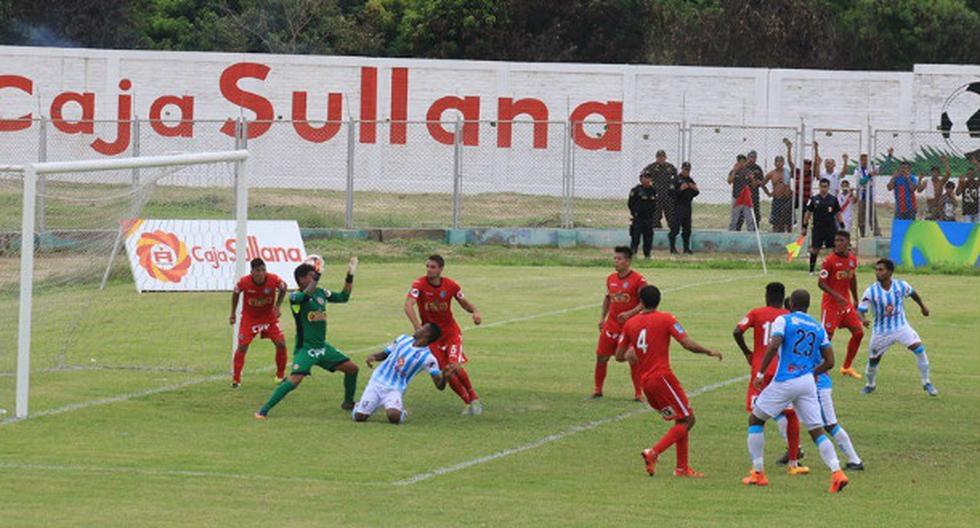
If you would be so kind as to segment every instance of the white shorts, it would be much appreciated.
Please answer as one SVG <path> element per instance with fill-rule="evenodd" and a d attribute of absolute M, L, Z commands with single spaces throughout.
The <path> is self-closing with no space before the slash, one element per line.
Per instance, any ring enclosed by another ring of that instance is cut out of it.
<path fill-rule="evenodd" d="M 880 358 L 896 341 L 907 347 L 922 341 L 916 331 L 909 324 L 902 327 L 888 332 L 879 333 L 875 332 L 872 333 L 869 346 L 869 358 Z"/>
<path fill-rule="evenodd" d="M 352 412 L 352 416 L 356 414 L 361 414 L 370 416 L 380 405 L 387 409 L 392 409 L 403 410 L 402 392 L 397 389 L 386 387 L 377 383 L 369 382 Z"/>
<path fill-rule="evenodd" d="M 829 426 L 837 423 L 837 418 L 832 397 L 832 389 L 818 389 L 817 394 L 822 420 L 824 426 Z"/>
<path fill-rule="evenodd" d="M 773 381 L 763 389 L 755 401 L 753 412 L 759 419 L 767 419 L 778 415 L 791 404 L 795 410 L 801 423 L 809 430 L 820 428 L 823 424 L 820 412 L 815 381 L 812 375 L 807 374 L 796 378 L 784 381 Z"/>

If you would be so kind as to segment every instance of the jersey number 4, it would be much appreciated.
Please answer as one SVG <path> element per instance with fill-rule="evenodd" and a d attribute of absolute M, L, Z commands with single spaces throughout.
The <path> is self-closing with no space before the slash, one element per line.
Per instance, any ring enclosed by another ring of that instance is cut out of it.
<path fill-rule="evenodd" d="M 646 354 L 648 348 L 646 336 L 647 331 L 644 327 L 640 332 L 637 337 L 636 348 L 642 350 L 642 354 Z"/>

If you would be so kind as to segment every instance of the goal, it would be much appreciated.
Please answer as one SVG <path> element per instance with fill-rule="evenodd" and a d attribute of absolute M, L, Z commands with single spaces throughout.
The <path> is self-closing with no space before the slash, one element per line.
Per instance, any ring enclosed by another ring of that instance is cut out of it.
<path fill-rule="evenodd" d="M 228 276 L 245 274 L 247 251 L 248 192 L 245 150 L 143 157 L 35 163 L 18 167 L 0 166 L 0 201 L 11 214 L 0 215 L 0 319 L 0 409 L 9 409 L 12 391 L 16 419 L 27 417 L 29 398 L 45 412 L 194 379 L 227 369 L 229 335 L 236 335 L 227 322 L 227 294 L 214 291 L 231 289 L 230 281 L 218 288 L 184 279 L 191 260 L 203 260 L 217 268 L 223 259 Z M 221 247 L 187 247 L 176 231 L 165 227 L 182 223 L 191 231 L 222 230 L 209 238 L 226 236 L 228 243 Z M 163 227 L 134 241 L 133 233 L 152 219 Z M 182 295 L 156 294 L 152 291 L 186 290 Z M 19 228 L 11 224 L 19 209 Z M 11 357 L 12 341 L 16 342 L 15 362 Z M 153 287 L 154 281 L 172 287 Z"/>

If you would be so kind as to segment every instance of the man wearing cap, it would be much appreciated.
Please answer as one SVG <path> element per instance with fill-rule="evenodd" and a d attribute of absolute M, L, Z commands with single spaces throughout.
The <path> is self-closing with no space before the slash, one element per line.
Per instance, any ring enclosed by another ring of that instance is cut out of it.
<path fill-rule="evenodd" d="M 654 223 L 654 215 L 657 208 L 656 203 L 659 194 L 653 186 L 653 176 L 645 170 L 640 176 L 640 184 L 631 189 L 628 200 L 628 207 L 630 211 L 631 219 L 630 231 L 631 241 L 630 246 L 633 254 L 637 254 L 637 250 L 642 236 L 644 256 L 650 258 L 652 247 Z"/>
<path fill-rule="evenodd" d="M 677 175 L 677 168 L 667 161 L 666 151 L 659 149 L 656 153 L 656 161 L 644 168 L 641 174 L 650 174 L 653 186 L 657 193 L 656 208 L 653 214 L 653 228 L 663 228 L 662 218 L 668 225 L 672 218 L 673 201 L 670 192 L 674 186 Z"/>
<path fill-rule="evenodd" d="M 681 171 L 671 192 L 674 200 L 673 209 L 673 216 L 670 226 L 669 238 L 670 252 L 676 255 L 676 238 L 678 233 L 682 232 L 683 250 L 686 255 L 692 253 L 690 243 L 691 234 L 692 200 L 700 193 L 697 185 L 690 176 L 691 164 L 686 161 L 682 163 Z"/>

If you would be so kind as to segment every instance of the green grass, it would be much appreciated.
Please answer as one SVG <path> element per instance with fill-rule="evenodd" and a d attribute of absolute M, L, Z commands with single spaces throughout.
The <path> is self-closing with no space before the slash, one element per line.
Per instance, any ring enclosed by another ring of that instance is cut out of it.
<path fill-rule="evenodd" d="M 667 453 L 662 474 L 647 478 L 637 454 L 668 429 L 658 416 L 645 412 L 518 453 L 408 486 L 393 486 L 394 481 L 513 448 L 582 424 L 634 410 L 626 367 L 612 365 L 604 401 L 585 401 L 591 387 L 596 322 L 606 269 L 586 266 L 496 266 L 459 256 L 447 269 L 484 313 L 485 327 L 475 328 L 462 318 L 472 380 L 486 404 L 485 416 L 459 416 L 460 403 L 452 392 L 439 393 L 424 379 L 416 380 L 404 399 L 412 417 L 402 428 L 380 423 L 354 424 L 340 408 L 341 376 L 317 372 L 260 423 L 250 416 L 273 389 L 271 345 L 258 341 L 249 356 L 243 388 L 233 392 L 222 378 L 175 390 L 0 426 L 0 489 L 3 527 L 26 526 L 600 526 L 762 526 L 786 522 L 835 526 L 974 526 L 980 512 L 975 498 L 980 481 L 971 463 L 980 447 L 980 360 L 975 353 L 977 307 L 980 285 L 974 277 L 917 274 L 910 280 L 932 308 L 932 317 L 910 317 L 927 345 L 940 398 L 930 398 L 920 389 L 912 355 L 894 347 L 882 364 L 878 392 L 868 398 L 858 395 L 859 382 L 834 376 L 838 413 L 868 467 L 840 497 L 825 494 L 829 478 L 814 449 L 806 449 L 811 476 L 789 478 L 770 462 L 770 488 L 746 489 L 738 482 L 747 469 L 743 380 L 691 398 L 699 420 L 691 436 L 691 464 L 708 475 L 701 481 L 681 481 L 667 475 L 674 453 Z M 127 280 L 119 279 L 102 297 L 67 292 L 40 296 L 35 314 L 35 367 L 69 366 L 108 367 L 33 373 L 32 411 L 36 412 L 222 374 L 228 362 L 227 294 L 136 295 Z M 747 374 L 747 366 L 732 344 L 730 330 L 743 313 L 760 302 L 764 284 L 773 279 L 814 291 L 814 279 L 796 270 L 778 270 L 765 278 L 752 269 L 719 270 L 701 267 L 644 267 L 647 278 L 665 288 L 663 308 L 675 313 L 695 339 L 727 354 L 721 363 L 673 347 L 673 366 L 688 391 Z M 370 262 L 362 265 L 350 305 L 330 306 L 330 340 L 362 364 L 366 353 L 406 328 L 401 302 L 408 283 L 422 272 L 420 263 Z M 0 298 L 0 371 L 9 371 L 15 298 Z M 11 410 L 12 377 L 0 377 L 0 405 Z M 783 451 L 770 425 L 766 457 L 771 461 Z M 126 366 L 185 368 L 181 371 L 117 369 Z M 331 269 L 325 285 L 337 287 L 340 269 Z M 862 267 L 859 277 L 863 289 L 870 272 Z M 363 368 L 359 388 L 368 381 Z"/>

